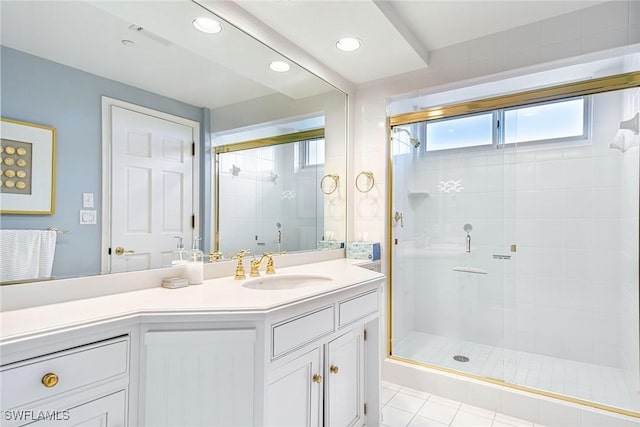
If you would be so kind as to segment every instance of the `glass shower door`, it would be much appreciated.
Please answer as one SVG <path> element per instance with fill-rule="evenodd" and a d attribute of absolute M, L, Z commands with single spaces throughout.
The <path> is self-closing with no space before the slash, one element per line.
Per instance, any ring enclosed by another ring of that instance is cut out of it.
<path fill-rule="evenodd" d="M 505 233 L 505 179 L 503 151 L 491 145 L 478 150 L 455 149 L 430 151 L 424 130 L 426 126 L 413 126 L 411 130 L 426 139 L 427 146 L 416 147 L 397 137 L 392 139 L 393 154 L 392 235 L 392 355 L 431 366 L 463 372 L 470 375 L 500 380 L 504 378 L 504 361 L 505 321 L 508 317 L 505 305 L 505 274 L 508 270 L 509 245 Z"/>

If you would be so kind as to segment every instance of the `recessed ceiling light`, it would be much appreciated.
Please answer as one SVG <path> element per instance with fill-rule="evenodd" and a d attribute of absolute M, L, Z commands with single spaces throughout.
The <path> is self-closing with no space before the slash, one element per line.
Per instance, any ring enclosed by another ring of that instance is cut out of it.
<path fill-rule="evenodd" d="M 339 39 L 336 43 L 336 47 L 341 50 L 347 52 L 355 51 L 360 48 L 362 44 L 360 40 L 354 37 L 346 37 Z"/>
<path fill-rule="evenodd" d="M 291 67 L 288 63 L 281 61 L 273 61 L 269 63 L 269 68 L 274 71 L 279 72 L 285 72 L 289 71 Z"/>
<path fill-rule="evenodd" d="M 222 28 L 221 24 L 217 21 L 208 17 L 196 17 L 192 22 L 195 28 L 202 32 L 209 34 L 215 34 L 221 32 Z"/>

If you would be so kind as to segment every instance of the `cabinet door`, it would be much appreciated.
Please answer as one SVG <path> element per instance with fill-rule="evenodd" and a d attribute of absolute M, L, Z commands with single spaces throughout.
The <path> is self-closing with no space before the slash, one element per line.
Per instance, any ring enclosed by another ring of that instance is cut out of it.
<path fill-rule="evenodd" d="M 281 367 L 273 370 L 269 374 L 269 378 L 265 400 L 265 425 L 272 427 L 317 427 L 321 426 L 322 376 L 322 353 L 319 347 L 305 354 Z"/>
<path fill-rule="evenodd" d="M 74 407 L 67 410 L 55 411 L 35 411 L 28 414 L 32 419 L 39 418 L 36 422 L 29 421 L 21 425 L 42 427 L 54 425 L 57 427 L 126 427 L 126 394 L 124 390 Z"/>
<path fill-rule="evenodd" d="M 253 426 L 255 329 L 238 330 L 154 331 L 145 333 L 145 364 L 142 370 L 144 374 L 143 407 L 144 425 L 154 427 L 174 426 L 178 427 Z"/>
<path fill-rule="evenodd" d="M 347 333 L 332 341 L 328 344 L 326 369 L 325 416 L 327 426 L 336 427 L 344 427 L 364 424 L 364 328 L 360 327 Z"/>

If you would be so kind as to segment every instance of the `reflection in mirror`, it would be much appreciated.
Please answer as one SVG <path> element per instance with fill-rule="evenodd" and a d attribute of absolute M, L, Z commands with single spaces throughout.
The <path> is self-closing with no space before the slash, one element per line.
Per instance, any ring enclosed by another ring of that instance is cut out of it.
<path fill-rule="evenodd" d="M 319 241 L 323 241 L 324 223 L 324 208 L 322 195 L 318 190 L 319 177 L 323 175 L 325 159 L 325 147 L 324 128 L 259 140 L 249 141 L 237 144 L 216 147 L 218 218 L 216 232 L 217 238 L 216 250 L 222 252 L 225 258 L 229 258 L 239 250 L 248 248 L 254 254 L 269 252 L 295 251 L 316 249 Z"/>
<path fill-rule="evenodd" d="M 44 230 L 55 227 L 67 233 L 57 235 L 51 278 L 62 278 L 109 273 L 109 247 L 137 250 L 114 239 L 110 229 L 111 210 L 102 208 L 110 205 L 119 212 L 127 212 L 128 202 L 112 201 L 109 160 L 102 157 L 110 154 L 108 142 L 103 149 L 104 116 L 100 99 L 106 97 L 186 119 L 199 125 L 197 154 L 191 161 L 194 173 L 193 190 L 194 236 L 201 236 L 205 253 L 213 250 L 215 209 L 212 173 L 212 135 L 321 111 L 326 121 L 326 159 L 340 175 L 345 172 L 346 95 L 227 23 L 197 3 L 188 1 L 37 1 L 19 2 L 1 2 L 1 65 L 2 117 L 51 127 L 57 130 L 55 192 L 55 213 L 51 215 L 26 215 L 2 214 L 0 228 L 7 230 Z M 343 193 L 329 202 L 325 201 L 325 227 L 329 216 L 330 228 L 342 237 L 345 232 L 345 202 Z M 216 34 L 204 34 L 191 24 L 199 15 L 212 17 L 221 23 L 222 31 Z M 290 64 L 288 73 L 276 73 L 267 66 L 276 59 Z M 167 253 L 175 250 L 175 230 L 165 230 L 171 237 L 161 251 Z M 81 210 L 93 211 L 96 223 L 80 224 Z"/>

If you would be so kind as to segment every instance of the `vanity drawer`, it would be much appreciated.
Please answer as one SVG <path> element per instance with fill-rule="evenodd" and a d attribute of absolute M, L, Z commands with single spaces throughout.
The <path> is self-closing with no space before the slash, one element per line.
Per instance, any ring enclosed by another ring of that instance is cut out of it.
<path fill-rule="evenodd" d="M 128 336 L 79 347 L 16 363 L 3 366 L 0 372 L 0 378 L 2 401 L 2 409 L 14 408 L 24 404 L 53 396 L 108 379 L 128 372 Z M 49 381 L 49 388 L 43 383 Z"/>
<path fill-rule="evenodd" d="M 346 325 L 366 316 L 374 313 L 378 311 L 378 294 L 377 289 L 364 294 L 339 302 L 339 327 Z"/>
<path fill-rule="evenodd" d="M 272 325 L 272 348 L 271 357 L 275 358 L 290 351 L 300 347 L 334 331 L 334 306 L 331 305 L 309 313 Z"/>

